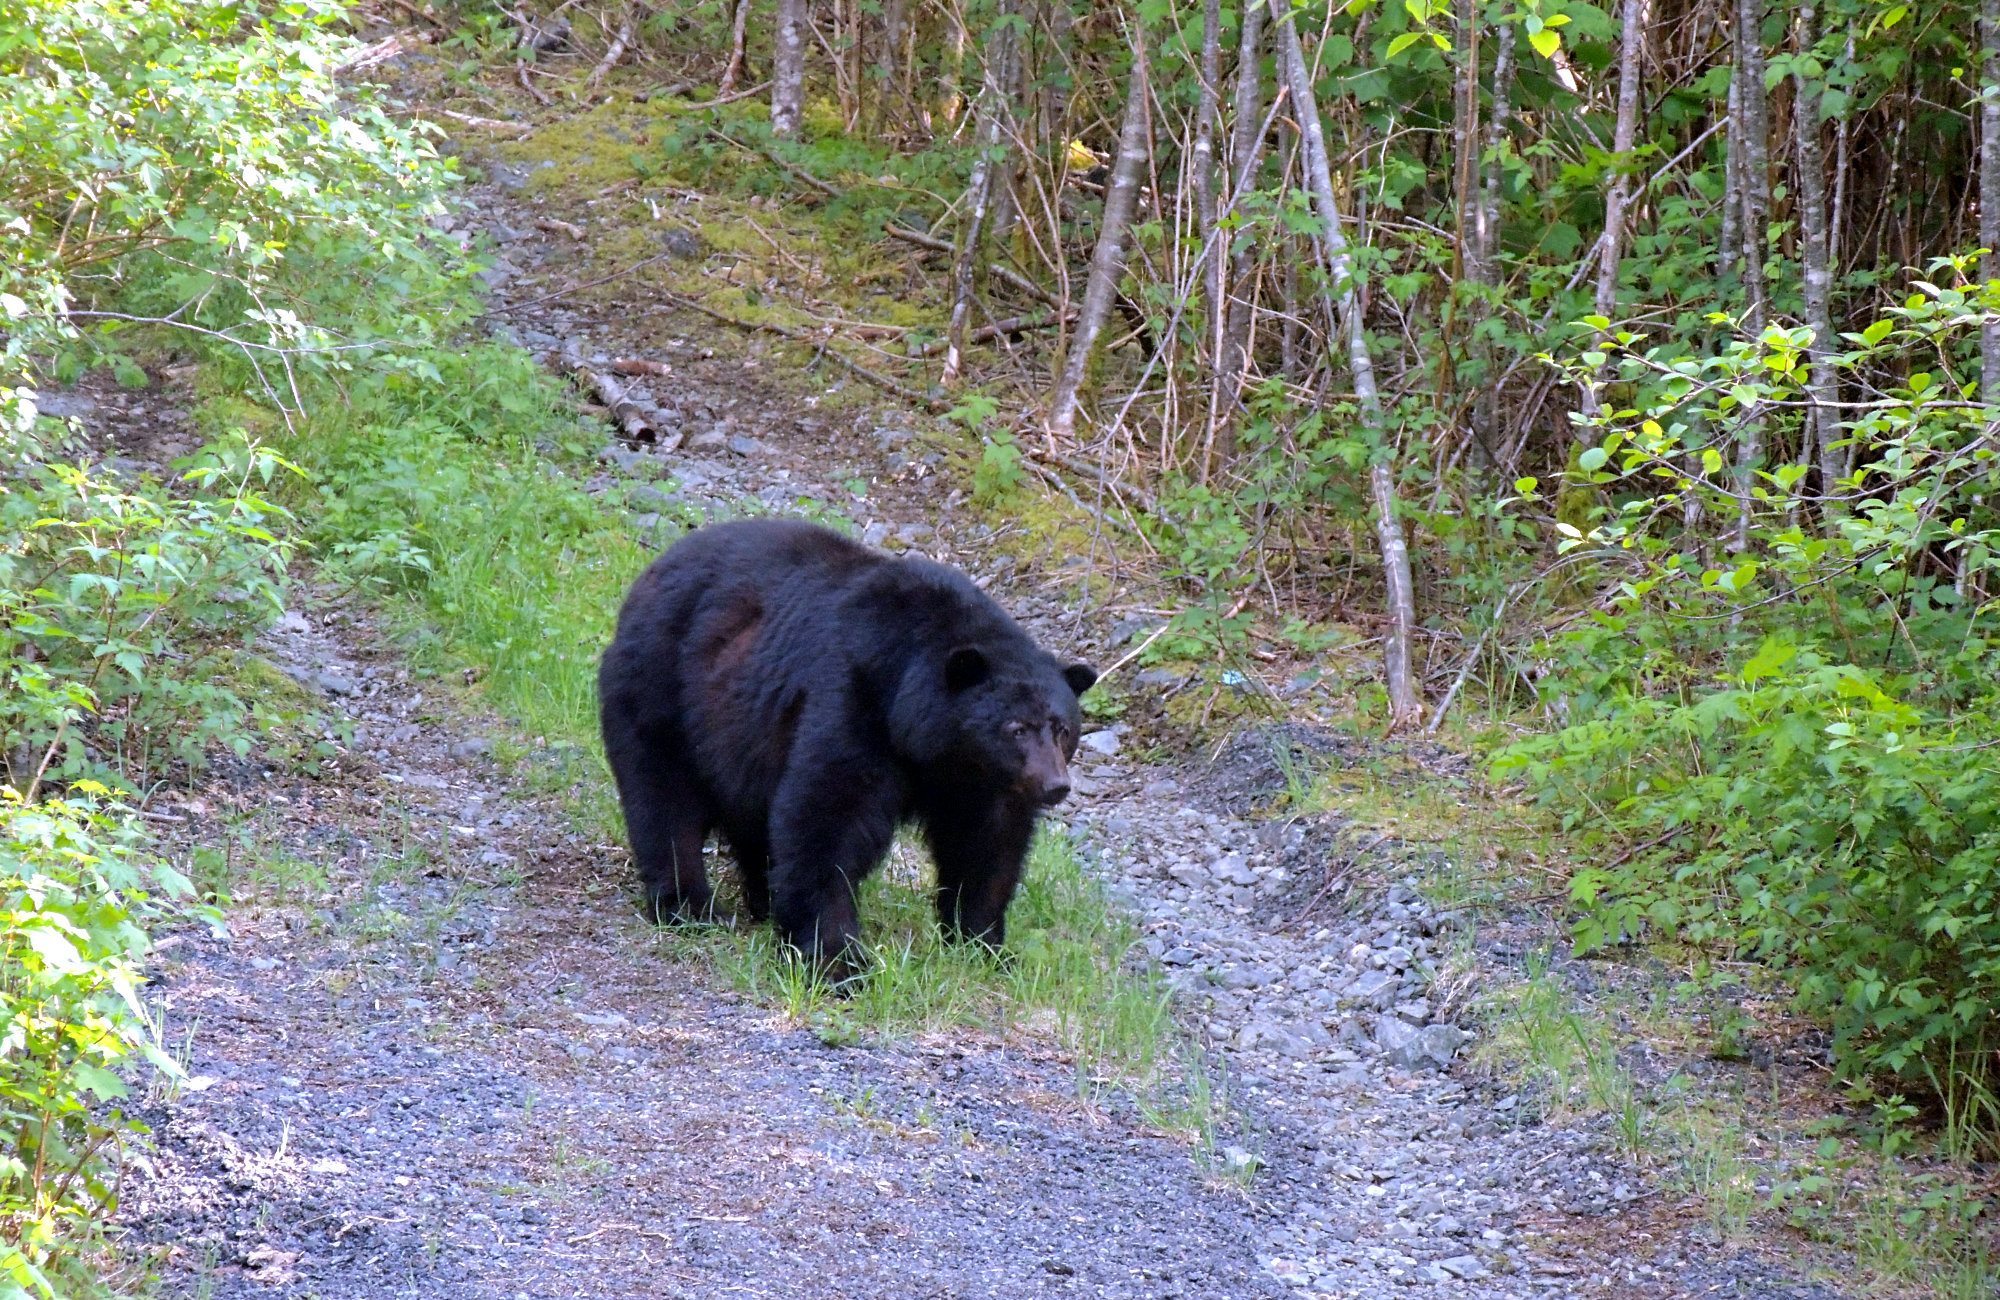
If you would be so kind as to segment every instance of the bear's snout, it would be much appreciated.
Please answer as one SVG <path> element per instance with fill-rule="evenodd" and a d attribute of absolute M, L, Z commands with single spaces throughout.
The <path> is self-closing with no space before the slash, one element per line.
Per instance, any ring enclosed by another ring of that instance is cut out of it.
<path fill-rule="evenodd" d="M 1050 744 L 1034 746 L 1029 752 L 1023 784 L 1036 803 L 1044 807 L 1053 807 L 1067 797 L 1071 789 L 1066 760 L 1060 748 Z"/>

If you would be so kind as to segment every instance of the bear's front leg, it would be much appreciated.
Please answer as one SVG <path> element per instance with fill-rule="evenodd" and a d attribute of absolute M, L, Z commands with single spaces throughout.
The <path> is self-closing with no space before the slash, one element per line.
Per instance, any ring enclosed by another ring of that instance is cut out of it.
<path fill-rule="evenodd" d="M 900 809 L 894 773 L 836 746 L 800 746 L 789 762 L 771 812 L 770 912 L 781 937 L 837 981 L 857 972 L 862 954 L 855 888 L 879 863 L 891 847 Z"/>
<path fill-rule="evenodd" d="M 941 811 L 927 819 L 926 829 L 937 871 L 938 888 L 935 901 L 941 928 L 952 939 L 975 942 L 997 950 L 1005 941 L 1005 913 L 1016 890 L 1034 831 L 1034 810 L 1003 803 Z"/>

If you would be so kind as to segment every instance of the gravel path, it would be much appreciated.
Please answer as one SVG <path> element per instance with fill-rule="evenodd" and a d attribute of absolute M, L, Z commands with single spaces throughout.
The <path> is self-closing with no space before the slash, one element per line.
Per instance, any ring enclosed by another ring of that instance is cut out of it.
<path fill-rule="evenodd" d="M 967 1036 L 841 1049 L 724 990 L 639 923 L 611 846 L 577 842 L 559 813 L 507 784 L 461 705 L 424 694 L 360 612 L 337 604 L 288 617 L 265 652 L 356 727 L 344 756 L 315 781 L 247 769 L 175 810 L 212 842 L 218 826 L 285 864 L 292 897 L 234 916 L 230 939 L 178 935 L 158 987 L 158 1001 L 210 1087 L 153 1106 L 159 1155 L 126 1207 L 140 1234 L 171 1249 L 167 1294 L 352 1297 L 757 1296 L 1837 1296 L 1789 1278 L 1763 1253 L 1715 1243 L 1692 1211 L 1618 1157 L 1603 1124 L 1556 1127 L 1464 1067 L 1477 1028 L 1461 1019 L 1463 996 L 1495 963 L 1493 940 L 1404 885 L 1348 892 L 1343 869 L 1395 879 L 1393 847 L 1328 818 L 1285 824 L 1255 814 L 1283 782 L 1273 750 L 1299 746 L 1335 763 L 1353 742 L 1294 727 L 1241 737 L 1209 763 L 1135 764 L 1119 727 L 1086 737 L 1071 821 L 1090 861 L 1143 924 L 1145 950 L 1170 971 L 1188 1032 L 1214 1053 L 1251 1128 L 1229 1158 L 1260 1165 L 1248 1191 L 1202 1175 L 1186 1148 L 1153 1134 L 1123 1102 L 1079 1103 L 1071 1064 L 1028 1043 Z M 679 445 L 667 455 L 608 444 L 593 490 L 622 496 L 643 531 L 683 511 L 798 510 L 847 513 L 871 543 L 929 553 L 969 568 L 1050 645 L 1109 661 L 1132 628 L 1077 602 L 1072 557 L 1024 564 L 960 503 L 903 413 L 821 414 L 757 339 L 707 332 L 698 321 L 580 307 L 559 299 L 511 315 L 505 332 L 531 348 L 667 359 L 675 376 L 638 385 Z M 502 302 L 545 295 L 575 273 L 571 246 L 534 226 L 545 215 L 594 229 L 621 211 L 545 211 L 521 192 L 525 169 L 494 163 L 459 227 L 491 231 L 506 254 L 491 283 Z"/>

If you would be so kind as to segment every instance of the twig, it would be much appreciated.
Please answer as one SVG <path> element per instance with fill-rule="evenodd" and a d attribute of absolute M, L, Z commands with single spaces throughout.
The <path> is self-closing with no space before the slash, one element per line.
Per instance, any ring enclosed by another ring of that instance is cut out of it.
<path fill-rule="evenodd" d="M 542 217 L 535 220 L 535 226 L 546 231 L 559 232 L 567 235 L 574 240 L 581 241 L 585 239 L 585 231 L 576 224 L 549 217 Z"/>
<path fill-rule="evenodd" d="M 628 13 L 622 21 L 607 52 L 586 80 L 586 95 L 594 95 L 604 79 L 623 56 L 633 36 L 633 21 Z"/>
<path fill-rule="evenodd" d="M 565 343 L 559 354 L 562 365 L 574 376 L 587 383 L 610 413 L 613 421 L 624 436 L 634 441 L 650 443 L 657 440 L 658 433 L 645 408 L 631 398 L 620 384 L 609 373 L 588 366 L 573 340 Z"/>
<path fill-rule="evenodd" d="M 518 60 L 515 65 L 517 83 L 543 107 L 553 107 L 553 99 L 534 84 L 529 74 L 529 63 L 525 60 Z"/>
<path fill-rule="evenodd" d="M 769 89 L 770 83 L 766 81 L 743 90 L 702 101 L 689 101 L 684 107 L 689 110 L 718 106 L 742 100 L 760 94 Z M 670 109 L 677 106 L 663 105 Z"/>
<path fill-rule="evenodd" d="M 646 1229 L 632 1223 L 615 1223 L 605 1225 L 593 1231 L 566 1238 L 566 1245 L 577 1245 L 594 1239 L 607 1233 L 619 1231 L 629 1232 L 639 1236 L 652 1238 L 673 1245 L 676 1240 L 668 1234 Z"/>
<path fill-rule="evenodd" d="M 488 129 L 526 134 L 534 130 L 534 125 L 529 123 L 511 122 L 477 116 L 440 108 L 436 110 L 440 115 L 468 125 Z"/>
<path fill-rule="evenodd" d="M 389 0 L 394 6 L 406 12 L 431 25 L 441 32 L 445 32 L 449 29 L 444 21 L 426 10 L 415 5 L 406 0 Z"/>
<path fill-rule="evenodd" d="M 727 314 L 694 300 L 663 290 L 661 296 L 675 305 L 692 310 L 740 330 L 771 333 L 818 349 L 817 355 L 829 359 L 865 381 L 928 411 L 939 413 L 949 408 L 944 401 L 921 392 L 887 375 L 854 361 L 827 345 L 828 341 L 804 331 L 772 322 L 747 321 Z"/>
<path fill-rule="evenodd" d="M 998 262 L 990 262 L 987 268 L 988 274 L 1041 302 L 1052 307 L 1062 307 L 1063 303 L 1053 294 L 1019 272 Z M 955 251 L 951 243 L 928 234 L 885 223 L 884 230 L 890 236 L 932 251 L 951 253 Z"/>
<path fill-rule="evenodd" d="M 1101 682 L 1141 655 L 1157 640 L 1168 631 L 1172 624 L 1170 619 L 1151 633 L 1145 640 L 1098 674 L 1098 681 Z"/>
<path fill-rule="evenodd" d="M 504 304 L 483 314 L 492 315 L 515 312 L 544 302 L 605 284 L 673 256 L 672 252 L 663 252 L 641 260 L 600 278 L 554 291 L 518 303 Z"/>
<path fill-rule="evenodd" d="M 711 128 L 707 134 L 746 152 L 758 154 L 826 196 L 838 199 L 845 196 L 842 190 L 781 158 L 768 149 L 754 146 L 738 140 L 719 129 Z"/>
<path fill-rule="evenodd" d="M 967 336 L 968 344 L 982 343 L 998 337 L 1014 335 L 1055 326 L 1059 320 L 1066 322 L 1075 318 L 1072 312 L 1065 313 L 1059 318 L 1053 315 L 1017 316 L 992 323 L 973 330 Z M 939 339 L 925 345 L 921 353 L 926 356 L 934 355 L 949 347 L 949 339 Z"/>
<path fill-rule="evenodd" d="M 608 364 L 613 373 L 626 376 L 669 377 L 673 374 L 671 366 L 666 363 L 648 359 L 639 358 L 619 357 L 611 360 Z"/>
<path fill-rule="evenodd" d="M 413 45 L 426 45 L 434 39 L 428 32 L 399 32 L 383 40 L 359 49 L 348 59 L 332 68 L 333 74 L 338 77 L 366 69 L 388 61 L 404 53 Z"/>

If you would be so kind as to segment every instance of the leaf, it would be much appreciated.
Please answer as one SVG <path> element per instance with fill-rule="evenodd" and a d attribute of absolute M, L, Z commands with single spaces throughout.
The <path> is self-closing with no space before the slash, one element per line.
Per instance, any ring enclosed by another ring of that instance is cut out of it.
<path fill-rule="evenodd" d="M 1424 32 L 1407 32 L 1397 36 L 1391 40 L 1386 51 L 1386 57 L 1393 58 L 1423 38 Z"/>
<path fill-rule="evenodd" d="M 1553 58 L 1561 46 L 1560 34 L 1552 30 L 1545 29 L 1533 34 L 1529 38 L 1531 47 L 1544 58 Z"/>
<path fill-rule="evenodd" d="M 1609 459 L 1609 454 L 1604 447 L 1593 447 L 1585 450 L 1579 455 L 1578 464 L 1585 471 L 1594 472 L 1602 468 Z"/>

